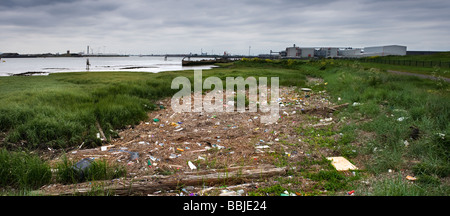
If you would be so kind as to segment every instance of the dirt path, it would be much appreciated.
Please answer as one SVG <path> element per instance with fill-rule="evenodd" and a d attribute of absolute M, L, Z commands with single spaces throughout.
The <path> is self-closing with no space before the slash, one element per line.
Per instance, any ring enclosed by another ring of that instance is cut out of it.
<path fill-rule="evenodd" d="M 437 80 L 439 78 L 429 75 L 419 74 L 415 73 L 405 72 L 389 70 L 387 70 L 387 72 L 401 75 L 405 75 L 414 76 L 427 79 Z M 450 78 L 440 77 L 447 82 L 450 82 Z"/>

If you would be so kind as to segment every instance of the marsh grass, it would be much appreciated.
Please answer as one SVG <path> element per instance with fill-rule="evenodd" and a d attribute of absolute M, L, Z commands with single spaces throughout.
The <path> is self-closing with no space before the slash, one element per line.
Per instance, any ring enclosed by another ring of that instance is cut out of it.
<path fill-rule="evenodd" d="M 0 77 L 0 84 L 0 131 L 6 132 L 6 140 L 2 145 L 10 149 L 17 147 L 17 143 L 23 143 L 23 147 L 31 149 L 52 147 L 53 148 L 65 148 L 75 146 L 84 143 L 84 147 L 95 147 L 101 145 L 101 141 L 97 137 L 98 130 L 95 125 L 97 121 L 108 139 L 117 135 L 115 131 L 128 125 L 133 125 L 149 118 L 146 113 L 157 108 L 154 101 L 174 95 L 179 89 L 171 89 L 171 81 L 178 76 L 184 76 L 190 79 L 193 87 L 193 71 L 177 71 L 179 72 L 147 73 L 105 72 L 75 73 L 58 73 L 47 76 L 15 77 Z M 272 63 L 264 65 L 256 62 L 248 62 L 243 64 L 237 63 L 226 67 L 203 71 L 203 78 L 210 76 L 216 76 L 223 80 L 224 88 L 226 77 L 241 77 L 246 78 L 253 75 L 258 81 L 259 77 L 280 77 L 280 85 L 303 85 L 306 77 L 296 69 L 292 69 L 296 64 L 292 63 L 293 67 L 284 69 L 278 64 Z"/>
<path fill-rule="evenodd" d="M 372 182 L 370 188 L 364 187 L 361 191 L 361 195 L 376 196 L 447 196 L 450 191 L 449 187 L 441 184 L 439 180 L 434 177 L 424 176 L 420 176 L 416 182 L 412 182 L 405 179 L 404 174 L 400 173 L 392 176 L 388 176 L 383 178 L 380 178 Z"/>
<path fill-rule="evenodd" d="M 363 68 L 361 64 L 349 65 L 344 61 L 319 73 L 328 84 L 327 90 L 334 98 L 341 97 L 343 99 L 337 103 L 347 102 L 351 104 L 358 102 L 360 106 L 350 106 L 338 114 L 338 118 L 346 117 L 347 132 L 341 132 L 347 135 L 350 128 L 375 134 L 374 138 L 361 145 L 359 152 L 368 156 L 365 166 L 369 172 L 376 174 L 386 173 L 389 169 L 394 170 L 410 170 L 416 175 L 436 176 L 441 178 L 450 176 L 449 161 L 450 145 L 448 137 L 450 130 L 449 120 L 450 116 L 450 84 L 413 77 L 390 74 L 376 68 Z M 399 184 L 393 180 L 376 186 L 383 187 L 387 185 L 397 185 L 406 189 L 415 188 Z M 341 137 L 348 143 L 355 139 L 355 133 L 347 137 Z M 412 128 L 416 128 L 418 134 L 414 134 Z M 405 146 L 405 141 L 410 144 Z M 318 63 L 313 63 L 318 67 Z M 415 191 L 419 194 L 423 192 Z"/>
<path fill-rule="evenodd" d="M 441 183 L 443 178 L 450 176 L 450 127 L 448 123 L 450 118 L 450 87 L 449 83 L 387 73 L 383 68 L 350 61 L 331 60 L 317 61 L 279 60 L 268 61 L 257 59 L 249 59 L 203 72 L 203 77 L 216 76 L 223 80 L 227 77 L 280 77 L 280 85 L 306 87 L 306 76 L 323 78 L 328 85 L 319 87 L 315 90 L 326 90 L 337 104 L 360 102 L 361 106 L 350 106 L 338 112 L 334 118 L 340 119 L 342 127 L 335 132 L 315 131 L 330 136 L 339 132 L 344 134 L 332 144 L 337 152 L 352 158 L 361 155 L 368 159 L 363 162 L 368 172 L 377 175 L 385 173 L 389 170 L 407 170 L 420 177 L 420 189 L 396 180 L 381 181 L 372 188 L 375 192 L 370 194 L 408 194 L 417 195 L 448 194 L 448 185 Z M 154 101 L 171 96 L 178 91 L 170 89 L 171 80 L 178 76 L 188 77 L 193 84 L 193 70 L 184 72 L 144 73 L 62 73 L 39 77 L 0 77 L 0 131 L 6 133 L 6 140 L 2 145 L 10 149 L 25 148 L 63 148 L 78 145 L 84 142 L 86 146 L 97 146 L 102 143 L 96 138 L 97 129 L 94 124 L 98 121 L 108 138 L 115 135 L 114 130 L 146 120 L 148 111 L 155 109 Z M 324 162 L 319 164 L 324 170 L 317 172 L 301 171 L 310 178 L 319 182 L 319 186 L 333 191 L 346 189 L 353 180 L 329 169 Z M 23 178 L 9 174 L 12 167 L 0 162 L 2 186 L 39 185 L 47 181 L 47 168 L 35 173 L 22 171 L 20 176 L 44 176 L 38 181 L 30 181 L 28 177 Z M 114 176 L 105 165 L 100 162 L 98 172 L 103 176 L 93 176 L 92 179 L 101 179 L 105 176 Z M 36 161 L 34 165 L 22 162 L 23 166 L 40 170 L 47 165 Z M 374 133 L 373 138 L 359 142 L 358 137 L 360 132 Z M 1 150 L 1 161 L 17 161 L 6 155 L 17 153 Z M 310 141 L 320 147 L 327 147 L 328 139 Z M 282 155 L 274 155 L 274 159 L 281 165 L 288 163 Z M 68 183 L 74 181 L 69 172 L 60 177 Z M 417 128 L 419 132 L 417 137 L 412 137 L 411 127 Z M 215 164 L 197 163 L 200 167 Z M 66 168 L 71 167 L 74 163 L 67 161 Z M 354 142 L 359 143 L 359 149 L 355 149 Z M 280 188 L 271 188 L 278 193 Z M 405 140 L 409 142 L 408 147 L 404 144 Z M 403 191 L 397 192 L 396 187 Z"/>
<path fill-rule="evenodd" d="M 126 176 L 126 168 L 120 165 L 110 164 L 104 160 L 94 160 L 86 170 L 82 173 L 74 168 L 76 163 L 70 160 L 64 155 L 59 163 L 56 164 L 56 182 L 67 184 L 71 184 L 88 181 L 106 180 L 118 178 Z"/>
<path fill-rule="evenodd" d="M 443 77 L 450 78 L 450 70 L 449 66 L 450 60 L 450 52 L 442 52 L 431 55 L 417 55 L 395 56 L 379 56 L 367 57 L 366 59 L 385 63 L 368 62 L 364 62 L 364 59 L 356 60 L 360 67 L 361 66 L 368 69 L 371 68 L 377 68 L 385 71 L 389 70 L 409 72 L 430 75 L 436 77 Z M 355 64 L 355 60 L 340 60 L 347 65 Z M 387 61 L 391 61 L 390 65 Z M 432 68 L 431 64 L 434 65 Z"/>
<path fill-rule="evenodd" d="M 47 163 L 42 161 L 38 156 L 21 152 L 10 152 L 4 149 L 0 149 L 0 187 L 6 187 L 17 188 L 23 190 L 30 190 L 35 189 L 50 182 L 52 177 L 52 175 L 50 167 Z"/>

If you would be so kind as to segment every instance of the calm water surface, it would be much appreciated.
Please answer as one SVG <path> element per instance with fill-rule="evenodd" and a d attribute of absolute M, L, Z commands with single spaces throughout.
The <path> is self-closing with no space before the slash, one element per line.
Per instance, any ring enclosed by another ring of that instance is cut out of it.
<path fill-rule="evenodd" d="M 170 57 L 165 60 L 164 57 L 145 57 L 131 56 L 129 57 L 60 57 L 38 58 L 2 58 L 0 62 L 0 76 L 9 76 L 15 74 L 30 72 L 39 72 L 39 75 L 46 75 L 50 73 L 69 72 L 86 72 L 86 62 L 89 58 L 90 67 L 89 71 L 117 71 L 140 72 L 150 72 L 155 73 L 163 71 L 189 70 L 198 69 L 209 69 L 214 66 L 205 66 L 183 67 L 181 63 L 182 58 L 178 57 Z M 191 60 L 201 60 L 199 59 L 195 59 L 191 58 Z"/>

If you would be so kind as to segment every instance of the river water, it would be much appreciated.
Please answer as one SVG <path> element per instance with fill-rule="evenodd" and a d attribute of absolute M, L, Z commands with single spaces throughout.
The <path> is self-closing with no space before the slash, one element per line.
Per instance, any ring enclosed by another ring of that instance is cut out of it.
<path fill-rule="evenodd" d="M 148 72 L 155 73 L 163 71 L 191 70 L 196 69 L 209 69 L 214 66 L 195 66 L 187 67 L 181 65 L 182 57 L 168 57 L 166 61 L 164 57 L 147 57 L 131 56 L 129 57 L 58 57 L 36 58 L 2 58 L 0 61 L 0 76 L 11 76 L 9 75 L 31 72 L 35 75 L 48 75 L 49 73 L 70 72 L 86 72 L 86 62 L 88 58 L 90 64 L 89 71 L 115 71 L 138 72 Z M 192 58 L 190 60 L 198 60 Z"/>

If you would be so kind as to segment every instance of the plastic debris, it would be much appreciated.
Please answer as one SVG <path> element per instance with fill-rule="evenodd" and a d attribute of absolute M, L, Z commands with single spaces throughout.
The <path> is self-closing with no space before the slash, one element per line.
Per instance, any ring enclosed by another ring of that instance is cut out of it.
<path fill-rule="evenodd" d="M 191 170 L 197 169 L 197 167 L 190 161 L 188 161 L 188 164 Z"/>
<path fill-rule="evenodd" d="M 405 177 L 407 178 L 405 179 L 412 181 L 414 181 L 418 179 L 409 175 Z"/>
<path fill-rule="evenodd" d="M 331 117 L 330 118 L 320 119 L 320 122 L 329 122 L 333 120 Z"/>
<path fill-rule="evenodd" d="M 228 190 L 222 190 L 220 195 L 219 193 L 219 196 L 236 196 L 238 195 L 237 192 Z"/>
<path fill-rule="evenodd" d="M 266 113 L 236 112 L 231 115 L 227 113 L 216 113 L 194 112 L 187 113 L 175 112 L 171 109 L 169 100 L 164 110 L 156 110 L 149 119 L 133 127 L 128 127 L 113 140 L 117 147 L 111 151 L 101 152 L 98 146 L 95 151 L 79 150 L 76 155 L 77 159 L 82 154 L 105 156 L 109 160 L 132 165 L 131 170 L 135 172 L 134 177 L 139 177 L 147 174 L 150 169 L 158 167 L 192 171 L 198 169 L 196 162 L 209 160 L 216 157 L 229 157 L 231 161 L 242 156 L 256 164 L 267 164 L 265 153 L 271 152 L 281 146 L 288 157 L 312 157 L 312 155 L 303 153 L 301 148 L 294 148 L 284 143 L 301 142 L 306 139 L 297 134 L 293 127 L 302 121 L 301 110 L 314 114 L 316 110 L 329 105 L 322 95 L 318 95 L 313 91 L 307 94 L 311 97 L 305 100 L 303 92 L 295 88 L 289 89 L 282 86 L 279 99 L 275 98 L 264 105 L 274 102 L 280 104 L 280 111 L 274 115 L 276 119 L 280 118 L 281 122 L 276 122 L 272 124 L 265 124 L 261 122 L 263 117 L 267 117 Z M 246 191 L 239 188 L 234 191 L 225 191 L 220 195 L 245 195 Z M 324 116 L 321 121 L 338 121 L 335 116 Z M 182 193 L 185 197 L 196 192 L 187 189 Z M 244 149 L 257 152 L 259 154 L 251 154 L 252 152 L 241 151 Z M 207 149 L 217 149 L 218 151 L 207 151 Z M 293 195 L 287 192 L 286 196 Z"/>
<path fill-rule="evenodd" d="M 150 169 L 152 165 L 152 164 L 150 160 L 148 160 L 147 164 Z"/>
<path fill-rule="evenodd" d="M 78 175 L 78 180 L 83 181 L 88 174 L 88 171 L 94 160 L 94 158 L 85 158 L 77 162 L 73 167 L 74 172 L 75 170 L 77 177 Z"/>
<path fill-rule="evenodd" d="M 138 159 L 139 157 L 139 153 L 137 152 L 128 152 L 130 155 L 130 161 L 133 161 Z"/>
<path fill-rule="evenodd" d="M 242 189 L 238 190 L 237 193 L 236 191 L 237 195 L 241 196 L 246 192 Z"/>
<path fill-rule="evenodd" d="M 223 149 L 226 147 L 219 145 L 213 144 L 212 147 L 215 148 L 219 149 Z"/>
<path fill-rule="evenodd" d="M 347 195 L 352 195 L 353 196 L 355 192 L 354 190 L 347 192 Z"/>
<path fill-rule="evenodd" d="M 407 147 L 409 146 L 409 142 L 406 140 L 404 140 L 404 146 Z"/>

